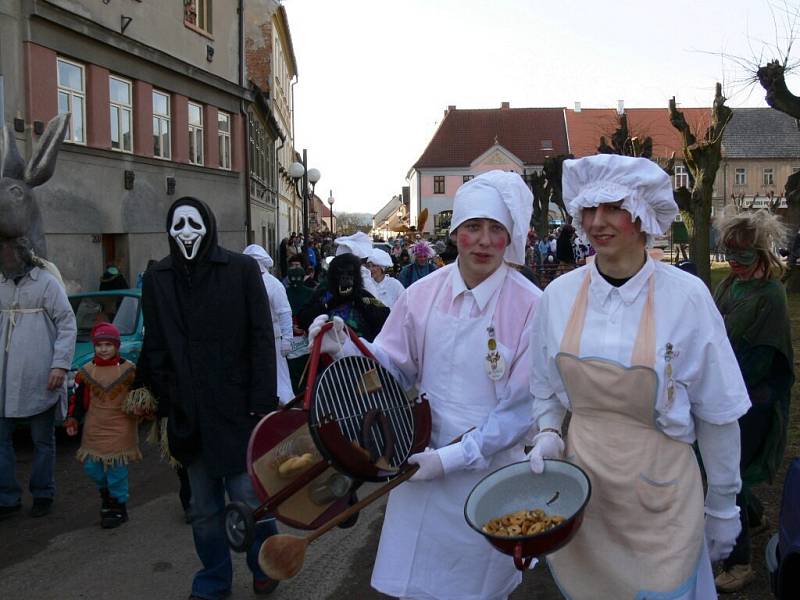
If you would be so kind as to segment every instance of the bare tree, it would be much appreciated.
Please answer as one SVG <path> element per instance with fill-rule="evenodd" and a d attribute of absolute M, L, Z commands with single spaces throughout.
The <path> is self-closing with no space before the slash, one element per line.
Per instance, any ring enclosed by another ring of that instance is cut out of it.
<path fill-rule="evenodd" d="M 708 285 L 710 281 L 710 231 L 714 181 L 721 162 L 721 147 L 723 131 L 733 115 L 732 110 L 726 106 L 721 84 L 717 82 L 711 116 L 711 124 L 700 139 L 693 133 L 682 112 L 678 110 L 674 96 L 669 103 L 670 123 L 681 133 L 684 160 L 692 180 L 690 194 L 675 195 L 681 210 L 689 215 L 690 221 L 686 226 L 690 228 L 690 256 L 697 266 L 697 273 Z"/>
<path fill-rule="evenodd" d="M 528 173 L 525 178 L 534 196 L 532 223 L 540 238 L 545 238 L 549 233 L 549 208 L 551 203 L 555 204 L 561 210 L 562 218 L 566 223 L 569 219 L 563 199 L 561 183 L 564 160 L 575 158 L 572 154 L 545 157 L 542 171 Z"/>

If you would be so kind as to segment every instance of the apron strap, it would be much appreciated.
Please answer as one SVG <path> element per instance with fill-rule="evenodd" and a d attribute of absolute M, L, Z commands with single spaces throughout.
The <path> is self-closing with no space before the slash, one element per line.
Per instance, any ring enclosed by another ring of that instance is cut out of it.
<path fill-rule="evenodd" d="M 591 271 L 587 268 L 586 274 L 572 308 L 565 332 L 562 338 L 560 349 L 561 352 L 579 356 L 580 348 L 580 344 L 588 303 L 588 292 L 591 279 L 590 275 Z"/>
<path fill-rule="evenodd" d="M 656 347 L 655 332 L 655 322 L 653 316 L 654 308 L 654 276 L 650 275 L 648 285 L 648 292 L 645 304 L 643 308 L 638 332 L 631 359 L 631 365 L 637 365 L 655 368 L 655 351 Z"/>
<path fill-rule="evenodd" d="M 645 304 L 640 319 L 637 336 L 631 358 L 631 365 L 647 366 L 653 368 L 655 364 L 655 324 L 653 316 L 654 312 L 654 275 L 651 274 L 648 281 L 648 292 Z M 588 304 L 588 293 L 591 281 L 591 270 L 587 269 L 583 282 L 573 305 L 571 312 L 561 343 L 560 352 L 580 356 L 580 345 Z"/>

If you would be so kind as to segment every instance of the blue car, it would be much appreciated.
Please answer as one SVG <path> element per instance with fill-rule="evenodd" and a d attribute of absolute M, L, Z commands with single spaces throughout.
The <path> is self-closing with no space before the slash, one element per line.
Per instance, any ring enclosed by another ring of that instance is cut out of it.
<path fill-rule="evenodd" d="M 141 289 L 124 289 L 122 290 L 98 291 L 69 295 L 69 301 L 76 316 L 77 328 L 77 341 L 72 366 L 68 376 L 68 392 L 72 395 L 76 370 L 93 358 L 94 350 L 90 337 L 92 328 L 98 323 L 110 322 L 119 329 L 121 338 L 120 355 L 136 364 L 141 351 L 144 332 L 144 326 L 141 308 Z"/>

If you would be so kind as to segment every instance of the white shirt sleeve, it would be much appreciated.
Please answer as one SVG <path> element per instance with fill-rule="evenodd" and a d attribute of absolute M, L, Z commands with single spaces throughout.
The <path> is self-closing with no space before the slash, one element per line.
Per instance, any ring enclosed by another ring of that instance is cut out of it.
<path fill-rule="evenodd" d="M 416 383 L 418 375 L 418 355 L 413 322 L 408 312 L 407 294 L 403 293 L 398 299 L 391 311 L 379 334 L 372 343 L 362 339 L 362 341 L 383 367 L 390 371 L 405 389 L 409 389 Z"/>
<path fill-rule="evenodd" d="M 546 428 L 560 429 L 566 410 L 566 406 L 559 398 L 559 394 L 566 399 L 566 395 L 554 359 L 555 351 L 551 357 L 548 351 L 548 327 L 550 323 L 548 319 L 548 295 L 544 294 L 541 298 L 535 314 L 530 332 L 530 350 L 529 362 L 530 374 L 529 391 L 533 399 L 532 410 L 533 425 L 536 431 Z"/>
<path fill-rule="evenodd" d="M 284 285 L 276 278 L 270 275 L 271 279 L 268 282 L 267 291 L 269 298 L 271 314 L 274 323 L 278 324 L 280 329 L 283 340 L 291 340 L 293 336 L 292 315 L 292 311 Z"/>

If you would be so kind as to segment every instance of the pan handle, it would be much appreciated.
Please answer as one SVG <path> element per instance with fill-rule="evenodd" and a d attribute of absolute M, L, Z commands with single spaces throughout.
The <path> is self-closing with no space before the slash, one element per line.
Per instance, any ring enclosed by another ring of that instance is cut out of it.
<path fill-rule="evenodd" d="M 378 409 L 371 409 L 365 415 L 363 421 L 361 435 L 361 444 L 363 448 L 369 448 L 369 431 L 377 418 L 384 440 L 383 455 L 378 457 L 372 462 L 375 462 L 382 457 L 388 465 L 394 454 L 394 438 L 389 421 L 385 413 Z"/>
<path fill-rule="evenodd" d="M 532 561 L 534 557 L 532 556 L 522 558 L 522 542 L 517 542 L 514 548 L 514 562 L 515 566 L 518 570 L 523 571 L 529 568 Z"/>

